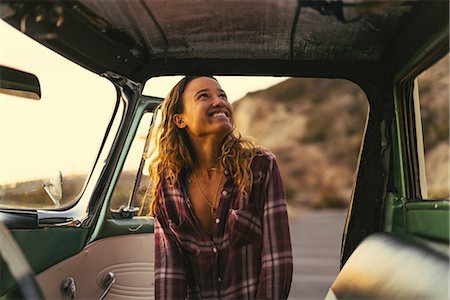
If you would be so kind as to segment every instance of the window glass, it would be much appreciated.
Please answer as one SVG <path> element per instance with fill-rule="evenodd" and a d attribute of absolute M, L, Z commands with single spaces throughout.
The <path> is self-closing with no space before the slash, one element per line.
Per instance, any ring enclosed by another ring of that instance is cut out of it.
<path fill-rule="evenodd" d="M 422 123 L 425 164 L 425 169 L 428 199 L 449 199 L 449 156 L 450 154 L 449 125 L 449 58 L 448 55 L 442 59 L 420 75 L 418 79 Z"/>
<path fill-rule="evenodd" d="M 146 168 L 142 168 L 139 182 L 139 186 L 130 204 L 130 202 L 135 184 L 138 178 L 137 174 L 144 151 L 146 139 L 148 134 L 152 119 L 153 113 L 148 112 L 143 115 L 130 149 L 120 176 L 116 184 L 109 207 L 113 210 L 118 210 L 121 206 L 128 207 L 129 205 L 135 207 L 140 207 L 141 201 L 143 200 L 146 189 L 149 182 L 148 177 L 148 172 Z"/>
<path fill-rule="evenodd" d="M 0 207 L 15 208 L 53 208 L 57 206 L 42 186 L 53 187 L 62 173 L 62 198 L 59 205 L 63 206 L 75 200 L 82 190 L 87 177 L 91 171 L 112 114 L 117 96 L 114 86 L 107 80 L 83 68 L 55 53 L 13 29 L 1 21 L 2 39 L 9 41 L 1 46 L 0 64 L 35 74 L 40 80 L 42 98 L 36 101 L 0 93 Z"/>

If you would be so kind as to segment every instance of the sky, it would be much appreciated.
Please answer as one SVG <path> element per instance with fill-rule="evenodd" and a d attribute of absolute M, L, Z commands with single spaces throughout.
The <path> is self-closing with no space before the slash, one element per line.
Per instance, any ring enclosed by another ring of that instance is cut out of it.
<path fill-rule="evenodd" d="M 111 114 L 115 100 L 115 91 L 112 84 L 104 78 L 85 69 L 44 47 L 0 20 L 0 64 L 32 73 L 38 76 L 41 86 L 42 98 L 37 101 L 1 94 L 0 96 L 0 185 L 17 181 L 51 177 L 58 170 L 64 174 L 86 174 L 91 168 Z M 231 103 L 250 92 L 266 88 L 287 79 L 278 77 L 229 77 L 217 76 Z M 143 94 L 161 97 L 165 97 L 173 86 L 181 77 L 169 77 L 153 78 L 145 86 Z"/>

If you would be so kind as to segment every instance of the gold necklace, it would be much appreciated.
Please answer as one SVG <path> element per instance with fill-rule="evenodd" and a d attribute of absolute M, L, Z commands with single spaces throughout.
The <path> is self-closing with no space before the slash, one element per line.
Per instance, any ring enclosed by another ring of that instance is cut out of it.
<path fill-rule="evenodd" d="M 193 172 L 194 176 L 194 180 L 195 179 L 198 186 L 200 192 L 204 200 L 208 205 L 210 208 L 210 212 L 213 217 L 216 215 L 216 209 L 215 207 L 217 199 L 217 195 L 222 181 L 223 175 L 221 172 L 221 176 L 216 191 L 214 195 L 213 201 L 212 203 L 209 201 L 208 200 L 200 185 L 197 177 L 195 172 Z"/>

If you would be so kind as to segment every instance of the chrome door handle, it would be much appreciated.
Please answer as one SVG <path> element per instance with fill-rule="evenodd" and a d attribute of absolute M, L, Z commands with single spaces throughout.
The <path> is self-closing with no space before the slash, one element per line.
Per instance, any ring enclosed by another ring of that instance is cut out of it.
<path fill-rule="evenodd" d="M 102 280 L 102 286 L 104 289 L 103 293 L 102 294 L 99 299 L 99 300 L 103 300 L 109 292 L 113 285 L 115 284 L 116 280 L 115 274 L 111 272 L 107 272 L 109 273 L 105 274 Z"/>

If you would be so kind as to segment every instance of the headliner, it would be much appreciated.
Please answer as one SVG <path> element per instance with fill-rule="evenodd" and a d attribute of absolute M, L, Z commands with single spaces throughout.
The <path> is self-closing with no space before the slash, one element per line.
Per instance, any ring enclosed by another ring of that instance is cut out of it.
<path fill-rule="evenodd" d="M 1 17 L 41 42 L 73 60 L 98 73 L 109 71 L 123 75 L 137 81 L 143 81 L 151 76 L 195 72 L 207 72 L 227 74 L 253 74 L 294 75 L 300 67 L 305 73 L 315 77 L 314 73 L 337 77 L 340 69 L 361 71 L 368 68 L 381 68 L 392 59 L 392 49 L 399 43 L 410 43 L 416 36 L 401 37 L 406 28 L 416 21 L 418 12 L 423 11 L 424 5 L 434 6 L 434 18 L 448 19 L 448 1 L 422 3 L 417 1 L 368 1 L 358 0 L 330 1 L 224 0 L 220 1 L 200 0 L 175 0 L 105 1 L 82 0 L 78 1 L 64 1 L 59 4 L 44 0 L 37 5 L 5 2 L 1 4 Z M 418 36 L 429 34 L 424 30 Z"/>
<path fill-rule="evenodd" d="M 342 20 L 338 19 L 331 8 L 322 12 L 308 6 L 315 6 L 306 1 L 297 6 L 297 1 L 274 1 L 264 0 L 238 1 L 234 0 L 217 2 L 200 0 L 188 1 L 181 0 L 168 2 L 163 0 L 155 1 L 132 1 L 118 2 L 84 0 L 80 2 L 107 25 L 111 33 L 124 34 L 132 39 L 130 46 L 135 46 L 132 50 L 137 56 L 146 59 L 169 57 L 186 58 L 294 59 L 348 61 L 380 61 L 385 45 L 395 34 L 412 8 L 412 4 L 397 1 L 383 9 L 373 9 L 365 13 L 362 9 L 343 7 L 344 16 Z"/>

